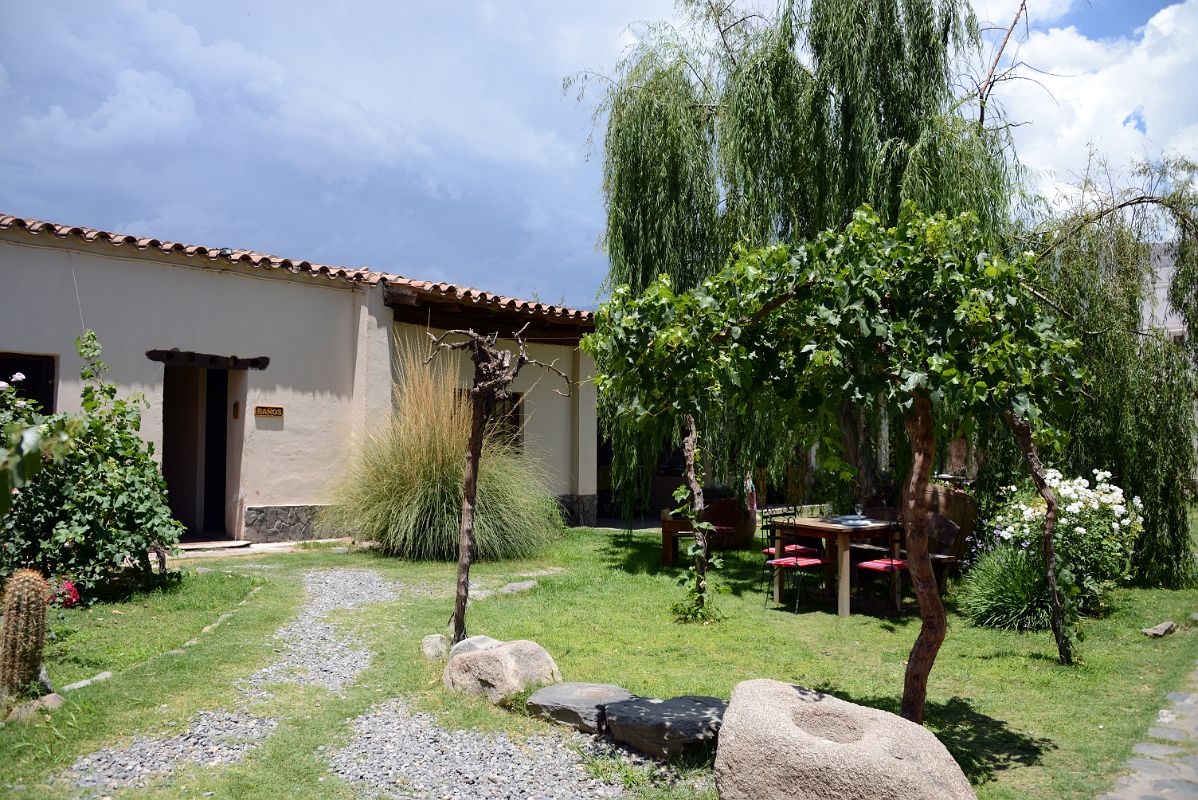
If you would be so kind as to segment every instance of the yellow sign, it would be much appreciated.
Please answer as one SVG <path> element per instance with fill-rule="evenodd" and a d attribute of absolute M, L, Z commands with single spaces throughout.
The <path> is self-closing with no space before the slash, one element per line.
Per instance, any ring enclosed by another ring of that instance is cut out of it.
<path fill-rule="evenodd" d="M 282 418 L 284 415 L 284 410 L 282 406 L 262 406 L 260 405 L 255 407 L 254 413 L 256 417 L 273 417 Z"/>

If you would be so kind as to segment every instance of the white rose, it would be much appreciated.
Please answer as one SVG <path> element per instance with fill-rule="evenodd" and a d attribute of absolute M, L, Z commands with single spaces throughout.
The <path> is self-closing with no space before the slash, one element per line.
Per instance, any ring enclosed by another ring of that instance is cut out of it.
<path fill-rule="evenodd" d="M 10 386 L 7 382 L 3 381 L 0 381 L 0 391 L 4 390 L 9 388 Z"/>
<path fill-rule="evenodd" d="M 20 382 L 24 380 L 26 376 L 20 372 L 16 372 L 11 376 L 11 380 L 15 383 Z"/>
<path fill-rule="evenodd" d="M 16 408 L 21 409 L 25 408 L 27 402 L 23 400 L 16 400 L 15 403 Z"/>

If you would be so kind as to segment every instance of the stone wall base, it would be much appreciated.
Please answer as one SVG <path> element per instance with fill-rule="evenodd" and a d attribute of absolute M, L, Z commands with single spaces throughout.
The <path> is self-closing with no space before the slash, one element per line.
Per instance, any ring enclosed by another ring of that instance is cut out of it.
<path fill-rule="evenodd" d="M 321 506 L 317 505 L 296 505 L 294 506 L 249 506 L 245 507 L 243 539 L 253 542 L 299 541 L 319 538 L 314 525 L 315 517 Z"/>
<path fill-rule="evenodd" d="M 568 494 L 559 496 L 557 500 L 563 511 L 568 525 L 573 527 L 588 526 L 595 526 L 597 519 L 597 494 L 582 495 Z"/>

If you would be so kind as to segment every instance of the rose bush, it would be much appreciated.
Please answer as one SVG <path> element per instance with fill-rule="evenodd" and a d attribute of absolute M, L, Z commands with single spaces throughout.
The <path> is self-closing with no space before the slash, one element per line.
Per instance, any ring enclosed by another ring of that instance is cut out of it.
<path fill-rule="evenodd" d="M 1094 469 L 1093 480 L 1082 477 L 1066 478 L 1056 469 L 1046 470 L 1047 484 L 1058 496 L 1058 518 L 1054 534 L 1058 585 L 1068 605 L 1081 614 L 1101 611 L 1108 589 L 1130 579 L 1135 542 L 1143 530 L 1141 502 L 1138 497 L 1127 500 L 1121 488 L 1110 483 L 1111 473 Z M 1029 579 L 1030 570 L 1045 571 L 1042 546 L 1046 506 L 1039 494 L 1030 488 L 1007 487 L 1007 499 L 974 544 L 974 567 L 966 574 L 961 591 L 962 608 L 975 623 L 993 626 L 997 619 L 1008 621 L 1000 627 L 1042 628 L 1044 620 L 1040 610 L 1045 607 L 1037 593 L 1047 593 L 1047 583 L 1036 584 Z M 1007 549 L 1023 551 L 1027 556 L 1011 556 Z"/>

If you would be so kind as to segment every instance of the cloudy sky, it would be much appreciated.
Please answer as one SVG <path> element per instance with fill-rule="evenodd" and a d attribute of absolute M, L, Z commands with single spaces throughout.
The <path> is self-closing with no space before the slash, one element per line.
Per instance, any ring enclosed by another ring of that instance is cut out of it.
<path fill-rule="evenodd" d="M 597 244 L 602 225 L 599 158 L 590 144 L 591 110 L 560 91 L 562 78 L 584 69 L 609 70 L 630 40 L 629 23 L 672 16 L 670 0 L 534 0 L 445 4 L 364 0 L 352 4 L 289 0 L 115 0 L 103 3 L 0 0 L 0 212 L 198 244 L 250 248 L 299 259 L 371 268 L 590 308 L 606 266 Z M 1015 132 L 1020 156 L 1048 188 L 1083 169 L 1090 141 L 1117 163 L 1175 150 L 1198 160 L 1198 0 L 1028 0 L 1031 22 L 1014 56 L 1041 70 L 1037 82 L 1008 82 L 998 90 L 1010 118 L 1026 124 Z M 974 0 L 980 16 L 1006 25 L 1020 0 Z"/>

